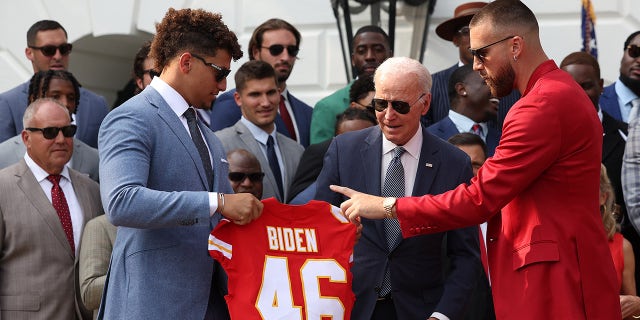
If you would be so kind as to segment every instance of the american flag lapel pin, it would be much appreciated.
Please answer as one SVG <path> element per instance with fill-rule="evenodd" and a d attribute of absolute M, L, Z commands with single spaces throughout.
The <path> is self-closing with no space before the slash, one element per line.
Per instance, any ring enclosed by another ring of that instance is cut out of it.
<path fill-rule="evenodd" d="M 433 167 L 433 164 L 428 162 L 424 164 L 426 165 L 424 166 L 431 168 Z"/>

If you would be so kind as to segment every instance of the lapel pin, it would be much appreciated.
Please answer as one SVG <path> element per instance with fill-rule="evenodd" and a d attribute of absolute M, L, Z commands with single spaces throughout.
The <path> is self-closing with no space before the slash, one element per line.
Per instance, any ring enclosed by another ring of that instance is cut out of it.
<path fill-rule="evenodd" d="M 425 166 L 431 168 L 433 167 L 433 164 L 431 163 L 425 163 Z"/>

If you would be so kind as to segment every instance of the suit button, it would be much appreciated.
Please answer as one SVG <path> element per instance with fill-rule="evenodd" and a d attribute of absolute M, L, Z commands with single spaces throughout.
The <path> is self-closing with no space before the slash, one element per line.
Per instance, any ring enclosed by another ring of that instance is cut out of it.
<path fill-rule="evenodd" d="M 488 238 L 489 242 L 493 242 L 496 240 L 493 238 L 489 238 L 489 240 Z"/>

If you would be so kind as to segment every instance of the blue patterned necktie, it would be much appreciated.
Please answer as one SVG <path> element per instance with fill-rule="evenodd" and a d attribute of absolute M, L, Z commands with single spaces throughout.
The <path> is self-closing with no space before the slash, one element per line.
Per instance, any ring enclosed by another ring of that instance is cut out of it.
<path fill-rule="evenodd" d="M 394 149 L 394 154 L 386 173 L 382 191 L 382 196 L 387 197 L 405 197 L 405 184 L 404 169 L 400 158 L 406 150 L 402 147 L 399 146 Z M 386 238 L 387 246 L 390 254 L 395 249 L 402 239 L 398 219 L 383 219 Z M 389 268 L 387 266 L 379 294 L 382 298 L 391 292 L 391 285 Z"/>
<path fill-rule="evenodd" d="M 208 183 L 209 190 L 212 190 L 213 175 L 213 171 L 209 154 L 209 151 L 205 143 L 200 130 L 199 129 L 197 120 L 194 108 L 188 108 L 183 114 L 187 120 L 187 122 L 190 134 L 200 156 L 204 168 Z"/>

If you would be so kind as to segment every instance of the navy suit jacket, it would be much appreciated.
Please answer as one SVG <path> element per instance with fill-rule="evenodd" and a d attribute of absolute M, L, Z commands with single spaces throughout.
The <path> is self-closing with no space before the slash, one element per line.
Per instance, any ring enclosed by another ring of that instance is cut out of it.
<path fill-rule="evenodd" d="M 234 88 L 217 97 L 213 104 L 211 112 L 211 119 L 210 128 L 214 131 L 218 131 L 232 126 L 240 119 L 242 114 L 240 107 L 235 103 L 234 94 L 237 90 Z M 299 134 L 299 143 L 306 148 L 309 144 L 310 138 L 310 129 L 312 112 L 313 108 L 296 98 L 289 92 L 288 95 L 288 100 L 292 108 Z M 275 121 L 277 131 L 290 138 L 290 136 L 282 119 L 278 112 Z"/>
<path fill-rule="evenodd" d="M 101 194 L 104 207 L 110 222 L 119 228 L 114 246 L 101 306 L 105 319 L 204 319 L 210 296 L 219 297 L 210 310 L 219 311 L 222 316 L 227 310 L 222 295 L 226 293 L 225 276 L 207 253 L 208 234 L 221 218 L 219 212 L 210 217 L 208 183 L 203 164 L 196 147 L 180 119 L 155 89 L 151 86 L 109 113 L 102 124 L 99 136 Z M 233 192 L 228 180 L 228 163 L 221 143 L 211 130 L 200 123 L 200 129 L 209 147 L 214 172 L 213 191 L 225 193 Z"/>
<path fill-rule="evenodd" d="M 615 119 L 615 120 L 622 121 L 622 118 L 617 94 L 615 90 L 615 83 L 605 87 L 601 96 L 600 95 L 599 104 L 601 109 Z"/>
<path fill-rule="evenodd" d="M 447 117 L 428 127 L 427 130 L 431 133 L 435 135 L 444 140 L 448 139 L 452 136 L 456 134 L 460 133 L 455 125 L 451 119 L 447 115 Z M 486 138 L 487 152 L 487 156 L 493 156 L 500 139 L 500 132 L 492 127 L 488 127 L 488 130 Z"/>
<path fill-rule="evenodd" d="M 450 103 L 448 93 L 448 86 L 449 80 L 454 71 L 459 67 L 457 63 L 448 68 L 435 73 L 432 76 L 432 89 L 431 87 L 432 98 L 429 110 L 421 119 L 421 122 L 423 126 L 427 127 L 447 117 L 450 107 Z M 502 132 L 502 125 L 507 114 L 513 104 L 520 98 L 520 94 L 517 90 L 513 90 L 510 94 L 504 97 L 500 98 L 498 109 L 498 113 L 496 121 L 489 121 L 488 126 Z"/>
<path fill-rule="evenodd" d="M 406 238 L 390 253 L 387 248 L 383 220 L 362 219 L 363 228 L 362 235 L 354 248 L 353 281 L 353 290 L 356 296 L 352 319 L 371 319 L 386 268 L 390 268 L 393 301 L 399 319 L 426 319 L 435 311 L 445 314 L 451 319 L 460 319 L 469 296 L 481 272 L 477 226 L 424 236 Z M 341 195 L 328 190 L 330 184 L 342 185 L 368 194 L 381 195 L 381 176 L 382 134 L 378 125 L 367 129 L 342 134 L 334 138 L 325 157 L 323 168 L 317 180 L 318 184 L 316 199 L 326 201 L 338 206 L 346 199 Z M 468 182 L 472 175 L 470 160 L 464 152 L 423 130 L 423 142 L 412 195 L 439 194 L 454 188 L 459 184 Z M 446 240 L 452 271 L 448 278 L 443 278 L 443 268 L 442 245 Z"/>
<path fill-rule="evenodd" d="M 78 127 L 75 137 L 93 148 L 97 148 L 98 131 L 101 123 L 108 112 L 108 107 L 105 99 L 86 89 L 80 87 L 80 100 L 76 114 L 76 120 Z M 28 93 L 29 81 L 28 81 L 10 90 L 0 94 L 0 142 L 7 140 L 21 133 L 23 129 L 23 123 L 22 119 L 28 103 Z"/>

